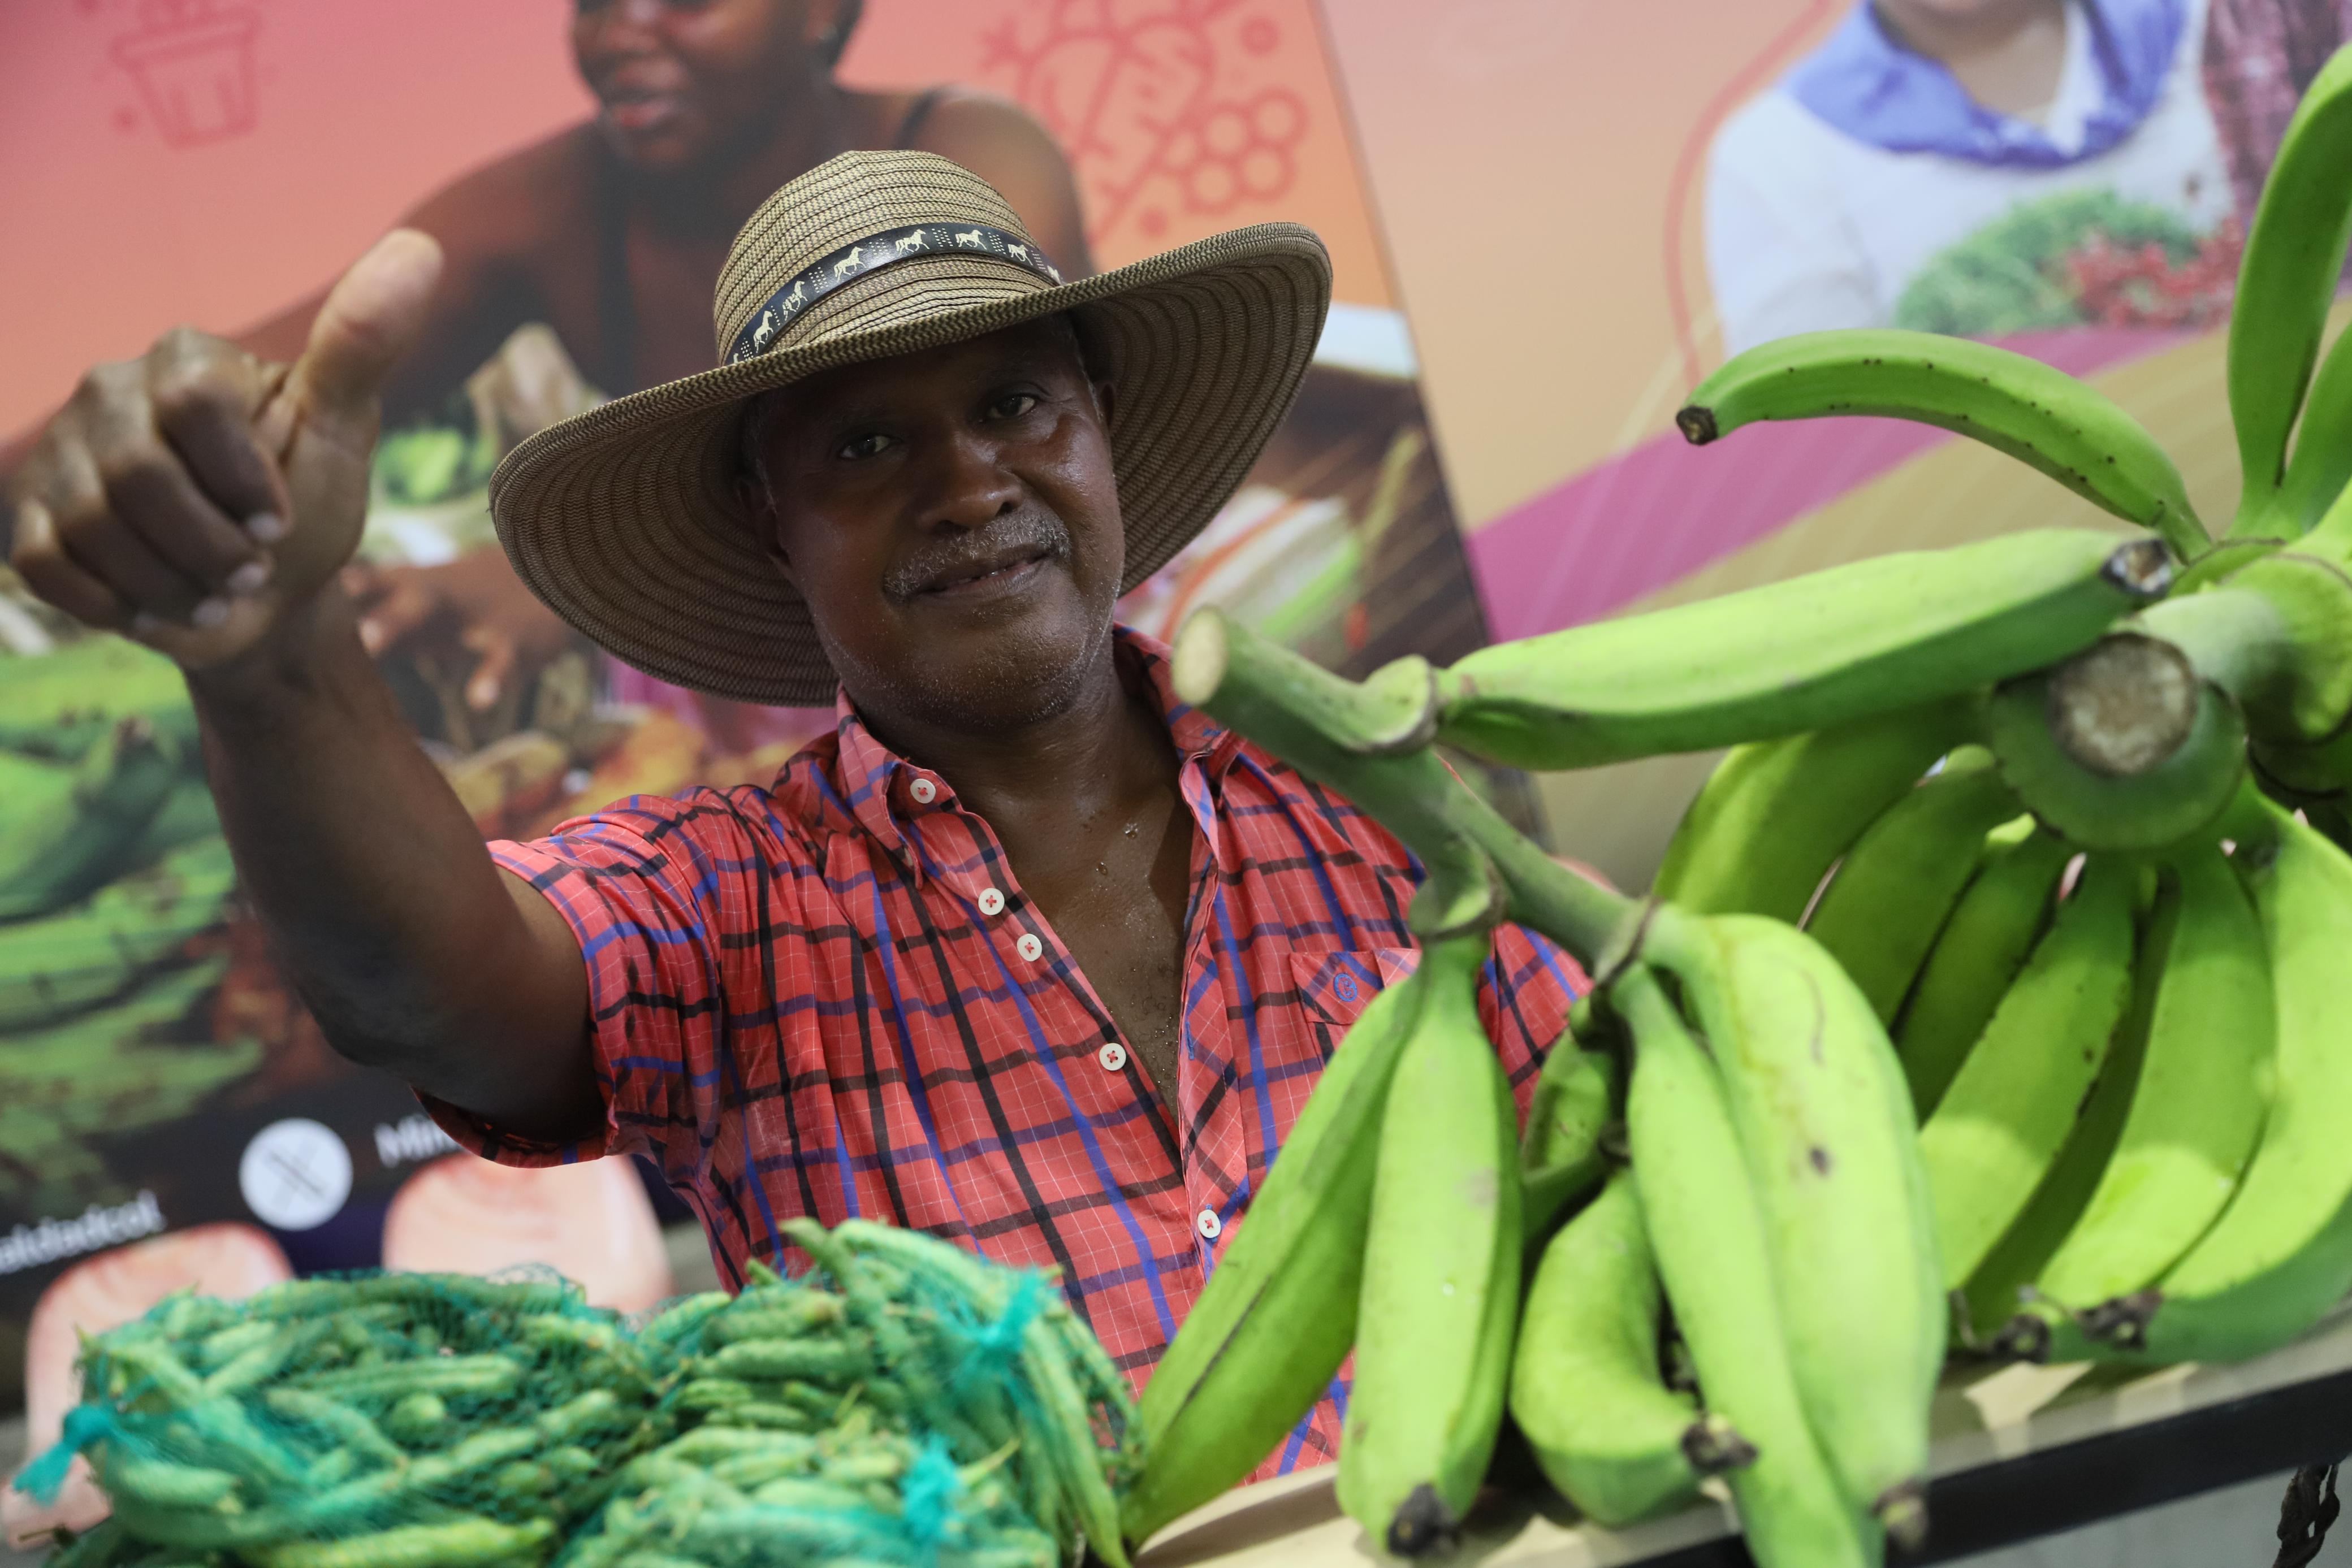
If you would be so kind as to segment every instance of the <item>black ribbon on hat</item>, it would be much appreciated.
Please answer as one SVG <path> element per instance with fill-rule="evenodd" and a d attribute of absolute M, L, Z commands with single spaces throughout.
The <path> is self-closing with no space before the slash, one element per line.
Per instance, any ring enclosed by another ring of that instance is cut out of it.
<path fill-rule="evenodd" d="M 852 281 L 898 262 L 936 255 L 983 256 L 1021 267 L 1056 286 L 1064 282 L 1061 274 L 1037 246 L 1019 235 L 989 225 L 923 223 L 879 232 L 827 255 L 772 294 L 734 339 L 723 362 L 733 365 L 763 352 L 780 338 L 787 325 L 824 297 Z"/>

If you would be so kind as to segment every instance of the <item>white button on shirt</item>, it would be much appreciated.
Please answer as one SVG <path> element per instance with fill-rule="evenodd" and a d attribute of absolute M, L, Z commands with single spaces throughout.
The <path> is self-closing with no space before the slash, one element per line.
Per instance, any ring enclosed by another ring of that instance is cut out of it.
<path fill-rule="evenodd" d="M 931 803 L 937 796 L 937 786 L 928 778 L 917 777 L 909 786 L 909 793 L 917 802 L 924 804 Z"/>
<path fill-rule="evenodd" d="M 1107 1071 L 1118 1072 L 1124 1067 L 1128 1059 L 1127 1050 L 1118 1041 L 1106 1042 L 1097 1052 L 1098 1064 Z"/>
<path fill-rule="evenodd" d="M 996 888 L 989 887 L 982 891 L 978 896 L 978 906 L 982 915 L 992 917 L 1001 915 L 1005 906 L 1005 898 L 1003 894 Z"/>
<path fill-rule="evenodd" d="M 1213 1240 L 1221 1234 L 1222 1221 L 1214 1210 L 1203 1209 L 1198 1215 L 1196 1223 L 1199 1233 L 1203 1239 Z"/>
<path fill-rule="evenodd" d="M 1016 952 L 1023 960 L 1034 962 L 1039 958 L 1043 949 L 1043 944 L 1035 935 L 1024 933 L 1016 941 Z"/>

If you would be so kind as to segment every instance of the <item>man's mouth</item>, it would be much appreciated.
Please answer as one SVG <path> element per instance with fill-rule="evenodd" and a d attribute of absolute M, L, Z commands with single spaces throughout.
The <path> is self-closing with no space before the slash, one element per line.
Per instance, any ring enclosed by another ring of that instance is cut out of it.
<path fill-rule="evenodd" d="M 948 598 L 969 598 L 1013 588 L 1030 577 L 1051 552 L 1037 545 L 1021 545 L 941 570 L 927 579 L 916 591 L 916 597 Z"/>

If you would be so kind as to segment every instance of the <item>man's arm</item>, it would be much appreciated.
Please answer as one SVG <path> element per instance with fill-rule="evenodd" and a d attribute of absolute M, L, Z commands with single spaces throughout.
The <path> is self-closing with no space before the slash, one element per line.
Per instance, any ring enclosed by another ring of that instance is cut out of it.
<path fill-rule="evenodd" d="M 289 973 L 337 1048 L 518 1135 L 557 1142 L 593 1134 L 602 1115 L 589 1045 L 584 966 L 569 927 L 535 893 L 499 871 L 453 791 L 421 749 L 364 652 L 335 579 L 360 538 L 382 383 L 422 327 L 440 255 L 429 238 L 404 230 L 373 249 L 331 292 L 295 363 L 271 366 L 221 340 L 185 330 L 167 335 L 141 361 L 95 369 L 35 444 L 14 487 L 13 566 L 40 596 L 90 625 L 132 634 L 183 664 L 203 728 L 206 767 L 240 874 Z"/>

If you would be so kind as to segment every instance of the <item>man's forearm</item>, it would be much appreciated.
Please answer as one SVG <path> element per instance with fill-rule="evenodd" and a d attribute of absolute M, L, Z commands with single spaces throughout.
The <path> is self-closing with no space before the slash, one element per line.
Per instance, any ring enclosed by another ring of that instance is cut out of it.
<path fill-rule="evenodd" d="M 205 739 L 206 770 L 243 879 L 287 970 L 337 1049 L 525 1134 L 572 1136 L 593 1125 L 597 1104 L 585 1047 L 585 977 L 566 927 L 540 897 L 498 870 L 454 791 L 421 747 L 357 638 L 349 601 L 330 588 L 249 654 L 189 677 Z"/>

